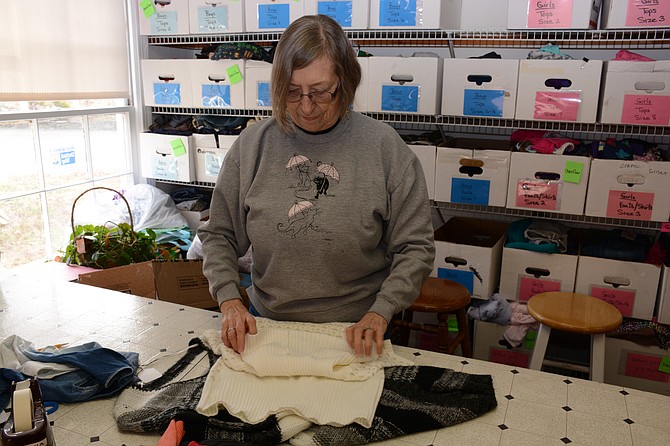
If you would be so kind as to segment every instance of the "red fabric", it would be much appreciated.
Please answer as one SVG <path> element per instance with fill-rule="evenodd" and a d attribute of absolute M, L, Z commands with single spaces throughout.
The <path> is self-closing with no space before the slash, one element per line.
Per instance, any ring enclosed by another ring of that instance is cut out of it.
<path fill-rule="evenodd" d="M 510 140 L 513 146 L 514 145 L 519 142 L 525 141 L 529 142 L 533 149 L 539 153 L 546 154 L 550 154 L 556 152 L 554 151 L 567 143 L 578 145 L 581 141 L 565 137 L 561 137 L 555 133 L 538 130 L 515 130 L 510 136 Z"/>
<path fill-rule="evenodd" d="M 156 446 L 179 446 L 180 443 L 185 434 L 183 421 L 179 421 L 171 420 L 169 425 L 159 440 Z"/>
<path fill-rule="evenodd" d="M 655 61 L 655 60 L 645 56 L 625 50 L 621 50 L 617 52 L 614 60 L 633 61 Z"/>

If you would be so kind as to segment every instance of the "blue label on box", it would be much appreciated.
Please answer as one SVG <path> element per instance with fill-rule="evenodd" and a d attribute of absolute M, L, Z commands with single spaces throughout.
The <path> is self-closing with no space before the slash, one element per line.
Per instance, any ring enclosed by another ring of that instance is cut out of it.
<path fill-rule="evenodd" d="M 198 31 L 202 33 L 213 32 L 221 32 L 227 30 L 229 21 L 228 16 L 228 6 L 206 6 L 198 8 Z"/>
<path fill-rule="evenodd" d="M 178 31 L 178 13 L 175 11 L 155 11 L 157 12 L 150 17 L 152 34 L 176 34 Z"/>
<path fill-rule="evenodd" d="M 224 84 L 202 84 L 201 102 L 204 107 L 231 107 L 231 98 L 230 85 Z"/>
<path fill-rule="evenodd" d="M 219 174 L 223 161 L 224 156 L 220 154 L 205 153 L 205 171 L 206 175 L 215 177 Z"/>
<path fill-rule="evenodd" d="M 154 83 L 154 103 L 158 105 L 181 105 L 180 87 L 180 83 Z"/>
<path fill-rule="evenodd" d="M 439 267 L 437 271 L 437 277 L 440 278 L 451 280 L 464 286 L 468 291 L 473 296 L 474 284 L 474 273 L 470 271 L 456 270 L 447 268 Z"/>
<path fill-rule="evenodd" d="M 504 90 L 487 90 L 465 89 L 464 94 L 463 116 L 503 117 L 504 94 Z"/>
<path fill-rule="evenodd" d="M 380 0 L 380 6 L 379 25 L 382 26 L 407 27 L 416 27 L 416 0 Z"/>
<path fill-rule="evenodd" d="M 257 106 L 272 106 L 271 96 L 270 89 L 270 82 L 258 82 L 257 87 Z"/>
<path fill-rule="evenodd" d="M 490 180 L 485 180 L 466 178 L 452 178 L 450 202 L 455 203 L 486 205 L 489 205 L 490 184 Z"/>
<path fill-rule="evenodd" d="M 258 25 L 259 29 L 287 28 L 290 22 L 290 4 L 260 4 L 258 7 Z"/>
<path fill-rule="evenodd" d="M 419 86 L 384 85 L 382 87 L 382 102 L 381 107 L 383 111 L 404 112 L 418 112 Z"/>
<path fill-rule="evenodd" d="M 318 4 L 318 14 L 327 15 L 335 20 L 343 27 L 352 27 L 352 1 L 320 1 Z"/>
<path fill-rule="evenodd" d="M 179 167 L 177 158 L 173 156 L 166 156 L 158 154 L 154 154 L 152 157 L 152 177 L 158 179 L 171 180 L 176 181 L 179 177 Z"/>

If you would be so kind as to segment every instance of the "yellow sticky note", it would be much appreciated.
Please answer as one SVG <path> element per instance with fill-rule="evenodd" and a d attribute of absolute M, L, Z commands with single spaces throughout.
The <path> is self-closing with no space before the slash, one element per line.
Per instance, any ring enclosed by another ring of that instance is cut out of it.
<path fill-rule="evenodd" d="M 232 85 L 242 81 L 243 77 L 239 67 L 237 63 L 226 70 L 230 80 L 230 84 Z"/>
<path fill-rule="evenodd" d="M 181 156 L 186 154 L 187 152 L 186 148 L 183 143 L 181 139 L 176 139 L 169 142 L 172 147 L 173 152 L 174 156 Z"/>
<path fill-rule="evenodd" d="M 155 9 L 151 0 L 141 0 L 140 2 L 140 6 L 143 11 L 145 17 L 148 18 L 154 14 L 156 13 Z"/>
<path fill-rule="evenodd" d="M 564 181 L 574 183 L 580 183 L 584 165 L 583 163 L 569 160 L 566 163 L 564 173 Z"/>
<path fill-rule="evenodd" d="M 660 363 L 659 366 L 658 370 L 661 372 L 670 374 L 670 357 L 663 357 L 663 358 Z"/>

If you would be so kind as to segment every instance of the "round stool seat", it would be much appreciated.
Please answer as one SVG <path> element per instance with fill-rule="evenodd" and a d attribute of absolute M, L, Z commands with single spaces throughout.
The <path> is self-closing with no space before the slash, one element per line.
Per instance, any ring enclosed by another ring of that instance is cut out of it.
<path fill-rule="evenodd" d="M 461 309 L 468 305 L 471 298 L 467 289 L 462 285 L 456 282 L 434 277 L 428 277 L 422 286 L 420 294 L 418 298 L 410 309 L 414 311 L 438 313 L 443 312 L 449 312 Z"/>
<path fill-rule="evenodd" d="M 622 315 L 616 307 L 600 299 L 591 296 L 569 292 L 544 292 L 531 297 L 527 304 L 528 312 L 539 322 L 553 328 L 567 332 L 588 334 L 599 333 L 605 333 L 619 327 L 622 322 Z"/>

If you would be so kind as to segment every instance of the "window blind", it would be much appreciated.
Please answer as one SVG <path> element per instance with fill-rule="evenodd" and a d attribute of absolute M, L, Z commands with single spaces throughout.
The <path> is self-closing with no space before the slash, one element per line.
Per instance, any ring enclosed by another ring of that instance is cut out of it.
<path fill-rule="evenodd" d="M 129 64 L 125 0 L 29 0 L 3 0 L 0 15 L 0 101 L 72 100 L 86 99 L 129 98 Z"/>

